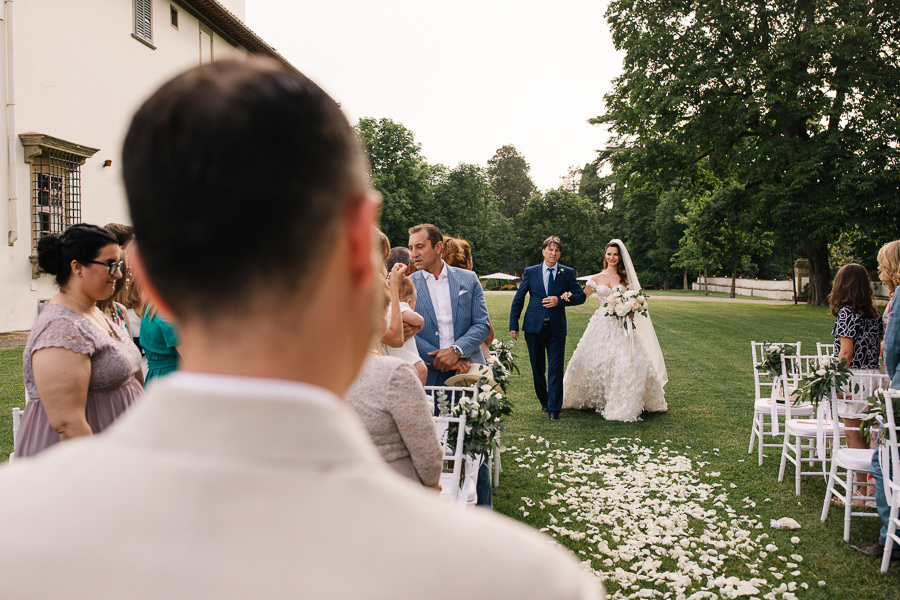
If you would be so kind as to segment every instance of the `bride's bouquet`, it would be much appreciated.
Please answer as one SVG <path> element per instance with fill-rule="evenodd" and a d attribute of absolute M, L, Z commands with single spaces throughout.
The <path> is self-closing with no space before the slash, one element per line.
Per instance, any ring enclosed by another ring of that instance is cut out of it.
<path fill-rule="evenodd" d="M 606 311 L 604 316 L 613 317 L 621 321 L 626 330 L 626 336 L 629 328 L 633 328 L 633 318 L 638 315 L 648 316 L 648 306 L 647 299 L 642 290 L 622 290 L 618 289 L 609 294 L 604 305 Z"/>

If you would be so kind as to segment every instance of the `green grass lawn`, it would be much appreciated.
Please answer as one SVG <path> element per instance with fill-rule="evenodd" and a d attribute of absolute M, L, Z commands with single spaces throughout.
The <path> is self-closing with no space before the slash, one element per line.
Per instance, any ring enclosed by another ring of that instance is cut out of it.
<path fill-rule="evenodd" d="M 17 348 L 0 350 L 0 460 L 6 460 L 13 449 L 11 408 L 16 407 L 24 408 L 24 386 L 22 378 L 22 348 Z"/>
<path fill-rule="evenodd" d="M 792 580 L 810 586 L 796 591 L 797 598 L 839 598 L 896 599 L 900 588 L 900 565 L 894 564 L 884 577 L 879 571 L 879 561 L 860 555 L 842 540 L 842 511 L 833 509 L 826 524 L 819 521 L 826 483 L 820 478 L 803 477 L 801 497 L 794 496 L 791 469 L 784 483 L 777 483 L 778 455 L 770 450 L 762 467 L 756 465 L 756 454 L 746 454 L 753 408 L 749 341 L 802 341 L 806 353 L 814 353 L 816 341 L 829 341 L 833 319 L 824 307 L 685 302 L 659 297 L 651 299 L 651 311 L 668 368 L 667 413 L 648 415 L 639 423 L 607 422 L 594 412 L 564 411 L 560 422 L 550 423 L 534 396 L 526 348 L 521 340 L 515 348 L 522 374 L 512 376 L 509 392 L 515 411 L 507 420 L 503 441 L 512 448 L 504 455 L 501 485 L 494 492 L 495 510 L 540 529 L 547 527 L 546 512 L 537 509 L 523 510 L 523 496 L 537 502 L 555 491 L 551 478 L 541 471 L 542 461 L 515 461 L 531 453 L 569 449 L 620 448 L 623 460 L 630 460 L 626 447 L 644 447 L 652 456 L 670 461 L 677 455 L 690 458 L 702 482 L 711 471 L 733 508 L 735 523 L 746 517 L 764 525 L 752 535 L 766 534 L 779 549 L 765 558 L 752 557 L 764 578 L 771 569 L 786 569 L 778 556 L 796 553 L 804 558 Z M 0 350 L 0 458 L 6 458 L 12 447 L 10 407 L 22 406 L 21 349 Z M 571 356 L 596 304 L 589 300 L 586 306 L 567 309 L 569 328 L 567 359 Z M 505 341 L 511 295 L 488 295 L 487 300 L 498 337 Z M 870 543 L 877 535 L 880 520 L 854 518 L 851 531 L 851 543 Z M 745 559 L 732 555 L 715 568 L 715 575 L 749 577 Z M 788 516 L 797 520 L 803 528 L 794 532 L 769 529 L 769 520 Z M 582 541 L 558 537 L 584 561 L 596 550 Z M 630 595 L 614 581 L 606 581 L 609 593 Z M 636 569 L 631 562 L 617 564 L 626 572 Z M 616 535 L 616 526 L 609 525 L 608 536 Z M 789 540 L 796 535 L 801 541 L 794 546 Z M 674 567 L 664 560 L 661 569 Z"/>
<path fill-rule="evenodd" d="M 897 598 L 900 587 L 900 565 L 894 565 L 885 576 L 880 574 L 878 561 L 859 554 L 842 540 L 842 510 L 833 508 L 825 525 L 819 521 L 826 484 L 822 478 L 803 477 L 801 497 L 793 495 L 793 473 L 789 465 L 784 484 L 776 482 L 780 455 L 769 449 L 762 467 L 757 466 L 756 455 L 747 453 L 753 409 L 750 340 L 802 341 L 804 353 L 815 353 L 815 342 L 830 342 L 833 318 L 825 307 L 668 301 L 662 296 L 650 300 L 654 324 L 666 361 L 669 378 L 666 393 L 669 409 L 665 414 L 645 414 L 644 421 L 636 423 L 607 422 L 596 412 L 563 410 L 561 422 L 550 423 L 534 395 L 527 351 L 522 341 L 515 347 L 521 374 L 512 378 L 509 390 L 514 409 L 503 435 L 504 443 L 517 448 L 506 453 L 500 487 L 494 491 L 495 510 L 539 528 L 547 526 L 540 511 L 523 508 L 522 498 L 546 498 L 550 485 L 546 477 L 537 478 L 535 467 L 525 468 L 514 459 L 523 455 L 523 447 L 538 447 L 530 436 L 537 435 L 569 449 L 602 447 L 615 438 L 640 438 L 640 444 L 658 451 L 664 447 L 709 464 L 697 471 L 721 473 L 719 479 L 738 513 L 757 518 L 766 528 L 755 531 L 768 534 L 780 550 L 762 563 L 763 570 L 785 565 L 775 555 L 795 551 L 804 557 L 796 582 L 805 582 L 811 587 L 795 591 L 800 598 Z M 569 333 L 566 351 L 568 361 L 597 304 L 590 300 L 583 306 L 567 309 Z M 498 337 L 506 341 L 510 296 L 486 297 Z M 850 542 L 867 545 L 877 537 L 880 519 L 853 518 Z M 797 520 L 803 528 L 795 531 L 769 529 L 769 520 L 788 516 Z M 746 577 L 742 560 L 731 560 L 721 574 Z M 583 543 L 561 538 L 560 542 L 579 552 L 587 550 Z M 785 550 L 795 535 L 801 539 L 795 550 Z M 744 510 L 743 498 L 750 498 L 757 506 Z M 610 593 L 618 589 L 614 583 L 606 583 Z M 630 565 L 620 564 L 627 572 Z"/>

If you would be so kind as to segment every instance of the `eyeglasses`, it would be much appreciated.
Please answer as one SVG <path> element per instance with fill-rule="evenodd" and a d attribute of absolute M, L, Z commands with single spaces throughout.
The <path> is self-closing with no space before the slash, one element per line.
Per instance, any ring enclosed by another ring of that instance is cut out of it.
<path fill-rule="evenodd" d="M 85 261 L 91 264 L 96 264 L 104 266 L 108 268 L 109 275 L 115 275 L 117 271 L 120 271 L 123 267 L 125 263 L 121 260 L 117 261 L 100 262 L 100 261 L 91 260 L 89 261 Z"/>

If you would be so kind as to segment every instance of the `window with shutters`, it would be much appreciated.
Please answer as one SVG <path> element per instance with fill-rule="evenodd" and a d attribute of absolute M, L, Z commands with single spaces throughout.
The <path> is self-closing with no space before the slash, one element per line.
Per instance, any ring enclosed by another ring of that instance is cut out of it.
<path fill-rule="evenodd" d="M 60 233 L 70 226 L 82 221 L 81 167 L 98 150 L 42 134 L 26 133 L 19 136 L 25 150 L 25 161 L 31 165 L 30 179 L 32 214 L 32 250 L 36 249 L 38 240 L 42 237 L 51 233 Z"/>
<path fill-rule="evenodd" d="M 134 26 L 133 37 L 154 48 L 153 43 L 152 14 L 152 0 L 134 0 Z"/>

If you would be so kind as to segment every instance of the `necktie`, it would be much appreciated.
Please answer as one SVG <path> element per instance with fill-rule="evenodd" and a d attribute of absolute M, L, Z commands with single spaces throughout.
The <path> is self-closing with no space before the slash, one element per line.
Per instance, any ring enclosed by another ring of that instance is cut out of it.
<path fill-rule="evenodd" d="M 553 286 L 555 280 L 554 275 L 555 270 L 552 268 L 548 269 L 549 273 L 547 285 L 547 296 L 550 296 Z M 544 320 L 549 321 L 550 317 L 549 308 L 545 308 L 544 315 Z"/>

